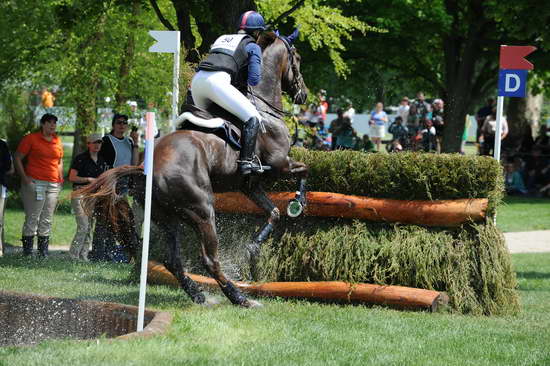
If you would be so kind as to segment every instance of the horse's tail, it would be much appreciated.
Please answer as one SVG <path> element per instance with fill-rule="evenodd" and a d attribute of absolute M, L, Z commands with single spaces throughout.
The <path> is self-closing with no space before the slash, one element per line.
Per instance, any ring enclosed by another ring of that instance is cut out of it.
<path fill-rule="evenodd" d="M 143 173 L 143 168 L 139 166 L 124 165 L 107 171 L 101 174 L 95 181 L 72 193 L 72 197 L 80 197 L 82 206 L 88 216 L 95 215 L 105 221 L 110 222 L 115 230 L 118 228 L 118 221 L 122 218 L 128 218 L 128 214 L 129 206 L 126 200 L 123 200 L 124 196 L 117 193 L 117 183 L 119 179 L 127 176 L 141 174 Z"/>

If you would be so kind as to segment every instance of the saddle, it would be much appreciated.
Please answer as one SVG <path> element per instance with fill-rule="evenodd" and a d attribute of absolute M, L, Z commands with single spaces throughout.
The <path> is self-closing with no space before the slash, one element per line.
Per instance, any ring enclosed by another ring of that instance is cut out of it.
<path fill-rule="evenodd" d="M 235 150 L 241 150 L 241 146 L 240 142 L 242 122 L 237 117 L 214 104 L 207 110 L 198 107 L 192 104 L 184 104 L 181 109 L 181 113 L 176 122 L 179 124 L 176 130 L 193 130 L 216 135 L 224 141 Z"/>

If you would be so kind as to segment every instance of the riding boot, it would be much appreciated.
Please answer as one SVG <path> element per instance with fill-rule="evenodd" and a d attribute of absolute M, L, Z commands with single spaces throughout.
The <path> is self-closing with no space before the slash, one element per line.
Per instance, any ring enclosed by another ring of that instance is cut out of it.
<path fill-rule="evenodd" d="M 39 256 L 44 257 L 48 257 L 49 237 L 50 236 L 38 236 L 38 252 Z"/>
<path fill-rule="evenodd" d="M 242 131 L 241 146 L 240 154 L 238 162 L 238 166 L 239 172 L 243 175 L 247 175 L 253 173 L 262 173 L 262 167 L 259 163 L 259 161 L 254 161 L 254 157 L 259 125 L 259 121 L 257 117 L 252 117 L 244 123 Z"/>
<path fill-rule="evenodd" d="M 26 256 L 30 256 L 32 253 L 34 238 L 34 236 L 23 236 L 21 240 L 22 241 L 23 251 L 23 255 Z"/>

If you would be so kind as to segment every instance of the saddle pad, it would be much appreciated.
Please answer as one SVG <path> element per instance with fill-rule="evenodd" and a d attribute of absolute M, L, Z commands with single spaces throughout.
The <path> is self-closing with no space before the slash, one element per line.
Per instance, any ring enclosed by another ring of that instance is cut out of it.
<path fill-rule="evenodd" d="M 231 146 L 235 150 L 241 150 L 240 139 L 240 130 L 235 126 L 229 122 L 225 121 L 221 126 L 212 128 L 204 127 L 196 125 L 186 120 L 179 126 L 178 130 L 190 130 L 213 134 L 217 136 L 223 140 Z"/>

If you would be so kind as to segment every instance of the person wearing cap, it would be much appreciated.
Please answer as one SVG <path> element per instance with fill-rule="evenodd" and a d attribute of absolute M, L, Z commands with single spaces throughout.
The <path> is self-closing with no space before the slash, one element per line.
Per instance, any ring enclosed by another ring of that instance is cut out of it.
<path fill-rule="evenodd" d="M 109 169 L 125 165 L 137 165 L 139 160 L 139 135 L 137 130 L 132 130 L 128 136 L 126 135 L 128 131 L 128 116 L 123 114 L 114 114 L 112 121 L 112 130 L 102 138 L 103 142 L 101 149 L 98 154 L 107 164 Z M 120 246 L 117 246 L 114 234 L 111 229 L 108 222 L 98 217 L 96 221 L 93 235 L 92 248 L 90 255 L 91 260 L 101 261 L 126 262 L 128 261 Z M 118 181 L 116 189 L 118 194 L 126 197 L 129 189 L 129 180 L 127 176 Z"/>
<path fill-rule="evenodd" d="M 206 59 L 199 64 L 198 71 L 193 78 L 191 84 L 191 92 L 195 103 L 198 107 L 206 109 L 214 102 L 243 121 L 241 141 L 242 147 L 238 162 L 238 171 L 243 175 L 258 173 L 262 170 L 258 160 L 254 155 L 260 122 L 260 114 L 246 96 L 248 87 L 259 85 L 262 76 L 261 72 L 262 54 L 260 46 L 256 43 L 260 34 L 265 28 L 265 23 L 263 17 L 255 11 L 247 11 L 240 16 L 237 34 L 220 35 L 212 45 Z"/>
<path fill-rule="evenodd" d="M 18 174 L 21 178 L 21 193 L 25 214 L 25 219 L 22 231 L 23 254 L 27 256 L 31 255 L 35 236 L 39 237 L 37 245 L 39 256 L 44 257 L 48 256 L 48 251 L 52 221 L 57 202 L 63 183 L 63 147 L 61 139 L 56 133 L 58 117 L 54 115 L 47 113 L 40 118 L 40 131 L 25 135 L 19 144 L 14 157 L 14 164 Z"/>
<path fill-rule="evenodd" d="M 69 179 L 73 184 L 73 190 L 76 191 L 93 181 L 108 168 L 107 164 L 103 158 L 98 154 L 103 143 L 102 136 L 94 133 L 87 136 L 87 145 L 88 149 L 84 152 L 76 156 L 69 170 Z M 69 253 L 70 257 L 76 260 L 81 260 L 88 261 L 88 253 L 92 239 L 93 218 L 86 215 L 81 204 L 81 197 L 77 196 L 71 200 L 71 205 L 74 213 L 77 226 L 75 235 L 71 243 Z"/>

